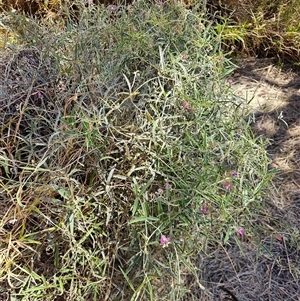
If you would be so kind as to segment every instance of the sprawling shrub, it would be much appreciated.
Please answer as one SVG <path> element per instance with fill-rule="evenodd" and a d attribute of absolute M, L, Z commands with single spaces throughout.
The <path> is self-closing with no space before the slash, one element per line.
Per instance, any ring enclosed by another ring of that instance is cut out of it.
<path fill-rule="evenodd" d="M 50 26 L 21 16 L 16 20 L 5 19 L 6 26 L 14 25 L 16 44 L 10 44 L 6 57 L 2 57 L 1 94 L 1 179 L 2 212 L 0 278 L 18 300 L 79 300 L 183 300 L 190 289 L 202 289 L 196 264 L 197 255 L 204 250 L 206 244 L 226 243 L 231 239 L 242 239 L 246 232 L 251 233 L 249 217 L 261 199 L 261 192 L 268 180 L 267 161 L 262 140 L 253 137 L 247 123 L 242 116 L 244 103 L 230 94 L 230 84 L 224 79 L 235 67 L 221 50 L 221 39 L 203 13 L 189 10 L 178 4 L 137 2 L 130 6 L 111 6 L 107 7 L 88 5 L 74 24 L 68 21 Z"/>

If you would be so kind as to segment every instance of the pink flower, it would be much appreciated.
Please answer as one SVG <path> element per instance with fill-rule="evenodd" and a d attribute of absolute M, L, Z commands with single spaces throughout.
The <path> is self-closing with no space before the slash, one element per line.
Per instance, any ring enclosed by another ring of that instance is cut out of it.
<path fill-rule="evenodd" d="M 191 107 L 191 106 L 189 102 L 185 102 L 183 103 L 183 107 L 185 110 L 189 110 Z"/>
<path fill-rule="evenodd" d="M 237 236 L 241 236 L 241 237 L 245 235 L 245 232 L 243 228 L 240 228 L 237 232 Z"/>
<path fill-rule="evenodd" d="M 165 235 L 162 235 L 160 239 L 160 241 L 159 241 L 163 248 L 168 247 L 168 246 L 170 243 L 170 237 L 166 237 Z"/>
<path fill-rule="evenodd" d="M 229 182 L 224 182 L 223 185 L 226 190 L 230 191 L 232 188 L 232 184 Z"/>
<path fill-rule="evenodd" d="M 43 96 L 41 92 L 39 92 L 38 91 L 37 96 L 39 99 L 43 98 Z"/>
<path fill-rule="evenodd" d="M 161 195 L 162 195 L 164 191 L 163 190 L 162 188 L 159 188 L 156 193 L 156 194 Z"/>
<path fill-rule="evenodd" d="M 258 130 L 260 131 L 264 130 L 264 129 L 261 123 L 258 123 Z"/>
<path fill-rule="evenodd" d="M 207 213 L 207 208 L 204 204 L 201 208 L 201 212 L 205 214 Z"/>
<path fill-rule="evenodd" d="M 113 5 L 109 5 L 108 8 L 113 11 L 117 9 L 117 6 L 112 4 Z"/>
<path fill-rule="evenodd" d="M 232 86 L 233 82 L 233 80 L 231 79 L 228 80 L 228 85 L 231 86 Z"/>
<path fill-rule="evenodd" d="M 164 185 L 166 189 L 171 189 L 172 185 L 170 183 L 166 182 Z"/>
<path fill-rule="evenodd" d="M 186 61 L 189 57 L 189 55 L 188 54 L 184 54 L 183 56 L 182 54 L 182 58 L 181 56 L 182 61 Z"/>
<path fill-rule="evenodd" d="M 88 4 L 92 4 L 93 2 L 93 0 L 87 0 Z"/>

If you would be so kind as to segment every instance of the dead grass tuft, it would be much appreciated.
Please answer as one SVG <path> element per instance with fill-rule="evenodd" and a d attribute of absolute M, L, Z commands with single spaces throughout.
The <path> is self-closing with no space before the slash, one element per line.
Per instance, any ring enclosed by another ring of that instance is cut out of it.
<path fill-rule="evenodd" d="M 209 3 L 212 13 L 216 18 L 225 19 L 225 22 L 222 26 L 222 20 L 217 27 L 222 34 L 227 48 L 230 51 L 232 46 L 236 47 L 235 52 L 238 56 L 242 53 L 248 56 L 269 57 L 274 57 L 281 61 L 293 63 L 298 61 L 300 50 L 299 24 L 298 23 L 300 13 L 298 0 L 280 1 L 267 1 L 263 0 L 257 1 L 244 1 L 242 6 L 240 1 L 230 0 L 220 2 L 212 0 Z"/>

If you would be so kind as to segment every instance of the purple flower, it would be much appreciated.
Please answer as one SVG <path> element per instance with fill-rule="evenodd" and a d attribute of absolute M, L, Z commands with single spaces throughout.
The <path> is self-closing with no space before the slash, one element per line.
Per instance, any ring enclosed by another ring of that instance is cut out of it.
<path fill-rule="evenodd" d="M 233 80 L 231 79 L 228 80 L 228 85 L 231 86 L 233 85 Z"/>
<path fill-rule="evenodd" d="M 226 190 L 230 191 L 232 188 L 232 184 L 229 182 L 224 182 L 223 185 Z"/>
<path fill-rule="evenodd" d="M 239 228 L 241 229 L 238 229 L 237 233 L 238 234 L 236 235 L 241 237 L 245 235 L 245 230 L 243 228 Z"/>
<path fill-rule="evenodd" d="M 156 1 L 156 6 L 158 7 L 162 7 L 166 4 L 162 1 Z"/>
<path fill-rule="evenodd" d="M 238 172 L 236 171 L 232 171 L 231 173 L 232 177 L 237 177 L 238 176 Z"/>
<path fill-rule="evenodd" d="M 165 235 L 162 235 L 159 241 L 163 248 L 168 247 L 168 246 L 170 243 L 170 237 L 166 237 Z"/>
<path fill-rule="evenodd" d="M 39 93 L 38 91 L 37 96 L 39 99 L 43 98 L 43 95 L 40 91 Z"/>

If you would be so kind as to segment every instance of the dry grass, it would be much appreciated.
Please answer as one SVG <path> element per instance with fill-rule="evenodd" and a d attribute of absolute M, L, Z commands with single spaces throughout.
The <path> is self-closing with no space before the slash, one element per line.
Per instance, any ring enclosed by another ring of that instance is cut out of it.
<path fill-rule="evenodd" d="M 239 1 L 232 0 L 222 1 L 221 7 L 218 1 L 208 1 L 211 6 L 214 16 L 220 16 L 221 19 L 225 17 L 225 23 L 222 22 L 217 26 L 222 33 L 224 41 L 229 51 L 234 44 L 238 55 L 242 53 L 247 55 L 263 57 L 275 57 L 279 59 L 293 63 L 297 62 L 299 58 L 300 48 L 299 23 L 298 22 L 300 15 L 299 4 L 299 0 L 282 1 L 278 0 L 272 2 L 263 0 L 257 1 L 245 0 L 241 6 Z"/>

